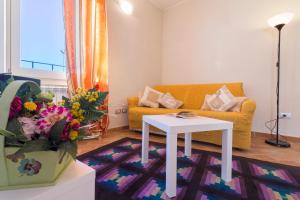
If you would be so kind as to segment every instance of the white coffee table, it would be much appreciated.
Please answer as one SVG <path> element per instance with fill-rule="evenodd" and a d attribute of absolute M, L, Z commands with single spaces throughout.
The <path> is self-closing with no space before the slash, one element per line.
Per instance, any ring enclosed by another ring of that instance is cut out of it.
<path fill-rule="evenodd" d="M 223 130 L 222 141 L 222 155 L 221 178 L 227 182 L 231 181 L 232 177 L 232 133 L 233 123 L 231 122 L 214 119 L 203 117 L 199 117 L 188 119 L 177 118 L 173 116 L 167 115 L 143 115 L 143 127 L 142 150 L 142 162 L 145 163 L 148 161 L 149 141 L 149 125 L 151 125 L 162 130 L 162 131 L 166 132 L 167 141 L 166 142 L 167 149 L 166 156 L 166 194 L 171 198 L 176 196 L 177 178 L 177 135 L 180 133 L 185 133 L 185 156 L 191 156 L 191 147 L 192 139 L 191 134 L 194 132 L 199 132 L 217 130 Z"/>

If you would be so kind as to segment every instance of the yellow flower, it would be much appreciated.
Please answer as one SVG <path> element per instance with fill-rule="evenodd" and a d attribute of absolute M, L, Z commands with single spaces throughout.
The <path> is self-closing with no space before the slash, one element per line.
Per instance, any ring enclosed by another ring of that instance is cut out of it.
<path fill-rule="evenodd" d="M 78 110 L 80 107 L 80 103 L 78 102 L 74 102 L 72 105 L 72 109 L 74 110 Z"/>
<path fill-rule="evenodd" d="M 72 126 L 78 124 L 80 124 L 79 120 L 75 119 L 73 119 L 70 124 Z"/>
<path fill-rule="evenodd" d="M 65 100 L 62 100 L 57 103 L 59 104 L 57 105 L 64 106 L 65 102 Z"/>
<path fill-rule="evenodd" d="M 80 116 L 79 119 L 81 122 L 85 119 L 84 116 Z"/>
<path fill-rule="evenodd" d="M 47 102 L 48 107 L 52 107 L 56 104 L 53 102 L 49 102 L 48 104 Z"/>
<path fill-rule="evenodd" d="M 85 114 L 84 113 L 84 110 L 80 109 L 79 111 L 78 109 L 78 114 L 81 115 Z"/>
<path fill-rule="evenodd" d="M 76 95 L 80 97 L 82 96 L 85 96 L 87 92 L 87 90 L 83 88 L 78 88 L 76 91 L 76 94 L 75 97 Z"/>
<path fill-rule="evenodd" d="M 99 96 L 98 92 L 87 92 L 85 96 L 84 97 L 85 101 L 86 100 L 90 103 L 97 101 L 97 100 Z"/>
<path fill-rule="evenodd" d="M 69 135 L 69 138 L 72 140 L 76 140 L 78 137 L 78 132 L 73 130 L 72 130 Z"/>
<path fill-rule="evenodd" d="M 29 111 L 35 111 L 37 109 L 37 105 L 33 102 L 26 102 L 25 104 L 24 102 L 24 107 Z"/>

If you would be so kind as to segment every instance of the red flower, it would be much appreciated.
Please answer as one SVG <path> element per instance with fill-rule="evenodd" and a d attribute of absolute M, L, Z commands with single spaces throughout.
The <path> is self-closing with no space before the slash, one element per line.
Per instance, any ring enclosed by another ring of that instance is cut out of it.
<path fill-rule="evenodd" d="M 100 84 L 98 83 L 94 86 L 94 87 L 98 92 L 100 88 Z"/>
<path fill-rule="evenodd" d="M 40 108 L 43 108 L 43 104 L 39 103 L 36 103 L 37 107 L 36 112 L 38 112 L 42 109 Z"/>
<path fill-rule="evenodd" d="M 22 102 L 20 97 L 16 96 L 12 102 L 11 104 L 9 116 L 10 119 L 15 117 L 18 113 L 19 112 L 21 111 L 23 106 L 22 107 Z"/>
<path fill-rule="evenodd" d="M 61 134 L 60 133 L 60 137 L 61 141 L 67 141 L 69 137 L 69 132 L 70 130 L 68 125 L 66 125 L 63 130 Z"/>

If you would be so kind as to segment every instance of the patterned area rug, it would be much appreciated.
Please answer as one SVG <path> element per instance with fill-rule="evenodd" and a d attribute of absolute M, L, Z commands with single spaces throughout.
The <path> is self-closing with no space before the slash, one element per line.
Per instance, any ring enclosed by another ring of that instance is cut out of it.
<path fill-rule="evenodd" d="M 261 199 L 270 200 L 300 200 L 300 168 L 282 165 L 239 157 L 233 157 L 233 178 L 230 183 L 226 183 L 220 179 L 221 163 L 220 154 L 216 153 L 198 150 L 193 149 L 192 156 L 189 158 L 185 157 L 183 148 L 178 147 L 178 172 L 177 176 L 178 180 L 177 195 L 174 199 L 195 200 L 225 200 L 242 199 L 257 200 Z M 150 142 L 149 162 L 146 164 L 141 164 L 141 140 L 125 138 L 98 149 L 81 156 L 77 158 L 97 171 L 96 184 L 96 200 L 138 199 L 153 200 L 168 199 L 165 193 L 165 156 L 166 150 L 164 144 Z"/>

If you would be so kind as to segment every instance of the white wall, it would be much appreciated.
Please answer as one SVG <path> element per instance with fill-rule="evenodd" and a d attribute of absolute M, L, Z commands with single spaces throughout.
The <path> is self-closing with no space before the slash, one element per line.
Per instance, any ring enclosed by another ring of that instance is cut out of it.
<path fill-rule="evenodd" d="M 0 3 L 0 73 L 3 73 L 4 71 L 5 61 L 4 63 L 5 53 L 5 31 L 4 26 L 5 14 L 4 9 L 5 5 L 4 0 L 1 0 Z"/>
<path fill-rule="evenodd" d="M 124 14 L 113 0 L 107 1 L 109 46 L 109 76 L 110 98 L 110 113 L 113 114 L 115 109 L 127 105 L 127 97 L 136 95 L 143 90 L 146 85 L 155 85 L 160 83 L 161 79 L 161 54 L 162 32 L 162 12 L 151 4 L 146 0 L 130 0 L 134 7 L 133 15 L 129 16 Z M 110 128 L 124 126 L 128 125 L 127 114 L 111 116 L 110 120 Z"/>
<path fill-rule="evenodd" d="M 300 137 L 300 88 L 300 0 L 253 0 L 249 1 L 233 0 L 185 0 L 182 4 L 170 8 L 164 14 L 163 21 L 163 49 L 162 80 L 163 84 L 182 83 L 200 83 L 233 82 L 240 81 L 244 82 L 247 96 L 256 100 L 257 104 L 257 109 L 254 121 L 254 131 L 268 132 L 263 123 L 275 116 L 275 92 L 276 70 L 275 66 L 276 58 L 277 32 L 273 29 L 268 27 L 267 22 L 268 18 L 285 11 L 295 12 L 296 18 L 283 30 L 282 51 L 281 112 L 292 112 L 293 116 L 292 120 L 282 120 L 281 125 L 281 133 Z"/>

